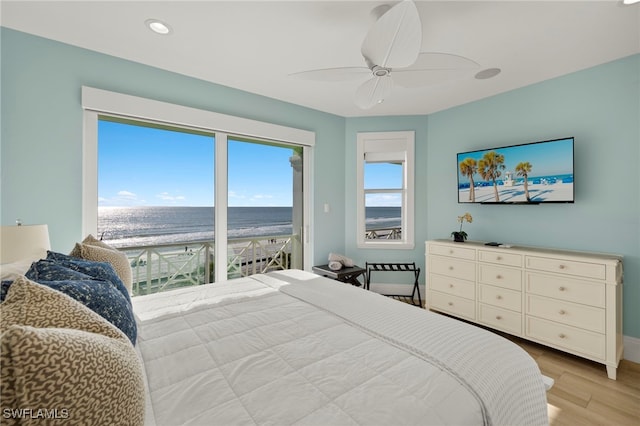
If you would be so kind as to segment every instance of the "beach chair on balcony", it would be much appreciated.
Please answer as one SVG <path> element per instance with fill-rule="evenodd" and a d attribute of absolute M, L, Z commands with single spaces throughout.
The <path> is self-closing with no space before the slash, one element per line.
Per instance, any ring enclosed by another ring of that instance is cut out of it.
<path fill-rule="evenodd" d="M 384 272 L 403 273 L 409 277 L 409 279 L 413 281 L 413 289 L 411 295 L 401 294 L 383 294 L 386 296 L 418 306 L 422 307 L 422 301 L 418 281 L 420 273 L 420 268 L 416 267 L 415 263 L 388 263 L 366 262 L 365 267 L 366 271 L 365 288 L 369 290 L 373 273 L 377 272 L 381 273 Z M 418 302 L 416 304 L 416 294 Z"/>

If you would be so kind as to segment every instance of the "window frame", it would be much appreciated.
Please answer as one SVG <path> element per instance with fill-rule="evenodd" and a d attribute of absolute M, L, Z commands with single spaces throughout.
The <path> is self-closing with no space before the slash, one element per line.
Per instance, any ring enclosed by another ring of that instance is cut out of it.
<path fill-rule="evenodd" d="M 226 232 L 216 232 L 215 247 L 216 264 L 227 264 L 227 210 L 228 206 L 227 153 L 227 138 L 247 138 L 284 143 L 303 147 L 303 226 L 301 238 L 303 246 L 303 269 L 311 270 L 313 255 L 313 229 L 310 225 L 312 221 L 313 155 L 313 148 L 315 144 L 315 132 L 217 113 L 170 103 L 83 86 L 82 93 L 83 122 L 82 187 L 82 235 L 97 234 L 98 200 L 98 118 L 105 115 L 119 118 L 210 132 L 215 135 L 215 186 L 214 197 L 216 229 Z M 215 282 L 226 281 L 226 268 L 216 268 Z"/>
<path fill-rule="evenodd" d="M 357 132 L 357 161 L 356 170 L 357 176 L 356 197 L 357 201 L 356 212 L 356 238 L 358 248 L 373 249 L 411 249 L 415 248 L 414 225 L 414 208 L 415 202 L 414 187 L 415 165 L 415 131 L 394 131 L 392 132 Z M 401 193 L 401 239 L 394 240 L 366 239 L 366 194 L 371 193 Z M 367 158 L 371 162 L 403 162 L 402 188 L 386 189 L 365 189 L 364 175 Z"/>

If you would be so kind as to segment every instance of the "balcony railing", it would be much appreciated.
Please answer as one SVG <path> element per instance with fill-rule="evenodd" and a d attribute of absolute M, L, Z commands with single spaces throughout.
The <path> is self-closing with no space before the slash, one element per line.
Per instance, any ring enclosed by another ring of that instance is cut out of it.
<path fill-rule="evenodd" d="M 367 230 L 365 235 L 365 239 L 382 239 L 393 240 L 402 238 L 401 233 L 401 227 L 395 227 L 393 228 L 383 228 L 371 229 Z"/>
<path fill-rule="evenodd" d="M 127 246 L 117 248 L 126 254 L 132 267 L 134 296 L 159 292 L 182 287 L 214 282 L 215 270 L 214 241 L 197 241 L 149 246 Z M 292 247 L 299 243 L 299 235 L 280 235 L 233 239 L 228 239 L 227 260 L 227 278 L 243 277 L 275 270 L 283 270 L 292 268 L 291 258 Z M 397 228 L 380 228 L 367 231 L 366 239 L 401 239 L 401 228 Z"/>
<path fill-rule="evenodd" d="M 118 249 L 126 254 L 132 267 L 133 279 L 133 295 L 150 294 L 180 287 L 198 285 L 214 281 L 215 271 L 214 241 L 198 241 L 194 242 L 167 244 L 148 246 L 137 246 L 119 247 Z M 236 278 L 276 270 L 282 270 L 291 268 L 291 254 L 292 244 L 299 239 L 297 235 L 279 235 L 228 240 L 227 268 L 227 278 Z"/>

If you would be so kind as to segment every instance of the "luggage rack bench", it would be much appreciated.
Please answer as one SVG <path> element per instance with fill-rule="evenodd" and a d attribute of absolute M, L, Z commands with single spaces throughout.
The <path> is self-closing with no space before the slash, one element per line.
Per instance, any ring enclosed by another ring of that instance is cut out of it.
<path fill-rule="evenodd" d="M 411 304 L 422 307 L 422 303 L 418 281 L 420 272 L 420 268 L 415 266 L 415 262 L 411 263 L 388 263 L 366 262 L 365 266 L 366 272 L 365 289 L 369 290 L 370 288 L 371 276 L 372 272 L 412 272 L 414 278 L 412 295 L 388 294 L 383 295 L 401 300 L 405 300 L 410 298 Z M 418 297 L 418 304 L 415 303 L 415 298 L 416 292 Z"/>

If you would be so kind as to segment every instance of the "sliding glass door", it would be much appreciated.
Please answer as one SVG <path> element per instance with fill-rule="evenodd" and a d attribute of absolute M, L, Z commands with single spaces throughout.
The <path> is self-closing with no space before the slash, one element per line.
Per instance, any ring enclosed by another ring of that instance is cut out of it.
<path fill-rule="evenodd" d="M 145 294 L 281 269 L 304 268 L 304 240 L 306 216 L 304 194 L 304 147 L 290 144 L 204 131 L 183 126 L 164 124 L 100 114 L 97 120 L 97 237 L 127 254 L 134 272 L 134 294 Z"/>
<path fill-rule="evenodd" d="M 302 148 L 280 143 L 275 143 L 256 140 L 230 137 L 228 141 L 228 188 L 227 233 L 229 260 L 229 276 L 243 276 L 280 269 L 301 268 L 303 255 L 302 251 L 301 236 L 303 227 L 302 166 Z"/>

